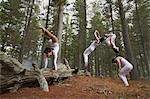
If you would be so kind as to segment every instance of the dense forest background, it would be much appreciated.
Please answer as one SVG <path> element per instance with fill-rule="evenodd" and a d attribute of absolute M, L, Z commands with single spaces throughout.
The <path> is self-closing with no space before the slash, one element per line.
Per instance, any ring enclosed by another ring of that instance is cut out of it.
<path fill-rule="evenodd" d="M 120 47 L 120 54 L 129 60 L 134 66 L 134 68 L 131 74 L 131 79 L 141 79 L 139 78 L 150 79 L 150 0 L 95 0 L 89 3 L 88 0 L 75 0 L 74 2 L 71 0 L 47 0 L 49 3 L 42 3 L 46 0 L 0 0 L 0 50 L 6 54 L 12 56 L 17 59 L 22 63 L 24 59 L 31 58 L 39 64 L 40 68 L 42 68 L 42 54 L 43 50 L 47 45 L 47 38 L 43 37 L 41 31 L 37 27 L 41 25 L 45 27 L 50 31 L 54 31 L 55 35 L 59 38 L 60 42 L 61 49 L 59 53 L 59 63 L 64 57 L 69 61 L 70 68 L 78 68 L 83 69 L 83 59 L 82 54 L 85 48 L 88 47 L 92 39 L 94 39 L 93 32 L 97 29 L 103 37 L 105 31 L 106 32 L 111 31 L 117 35 L 116 41 L 116 45 Z M 101 44 L 94 52 L 90 54 L 89 69 L 93 75 L 98 76 L 109 76 L 115 78 L 116 76 L 116 68 L 112 65 L 111 60 L 115 55 L 113 51 L 104 44 Z"/>

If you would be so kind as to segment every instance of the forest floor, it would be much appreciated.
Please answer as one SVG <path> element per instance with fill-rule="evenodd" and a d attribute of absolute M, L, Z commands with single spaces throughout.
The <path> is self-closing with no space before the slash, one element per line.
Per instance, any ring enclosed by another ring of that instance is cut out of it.
<path fill-rule="evenodd" d="M 39 88 L 21 88 L 16 92 L 7 93 L 3 94 L 0 95 L 0 99 L 150 99 L 150 81 L 148 80 L 143 80 L 133 81 L 129 80 L 130 85 L 129 87 L 125 87 L 122 82 L 122 81 L 118 79 L 114 79 L 107 77 L 99 77 L 81 76 L 77 76 L 64 80 L 64 82 L 60 84 L 50 85 L 49 88 L 50 91 L 48 92 L 44 92 Z"/>

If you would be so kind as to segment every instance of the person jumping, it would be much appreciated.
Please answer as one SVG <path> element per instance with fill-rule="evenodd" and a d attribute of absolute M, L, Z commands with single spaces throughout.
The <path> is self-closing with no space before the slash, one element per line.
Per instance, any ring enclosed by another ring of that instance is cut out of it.
<path fill-rule="evenodd" d="M 107 34 L 103 35 L 107 38 L 106 39 L 105 41 L 108 46 L 112 48 L 114 52 L 119 53 L 119 47 L 116 47 L 115 43 L 116 35 L 117 34 L 109 33 L 111 34 Z"/>
<path fill-rule="evenodd" d="M 94 51 L 99 44 L 104 41 L 104 38 L 101 38 L 98 31 L 96 29 L 94 33 L 95 39 L 92 43 L 91 43 L 89 47 L 87 47 L 83 53 L 84 63 L 85 68 L 85 72 L 88 72 L 88 68 L 87 70 L 88 64 L 88 57 L 90 53 Z"/>

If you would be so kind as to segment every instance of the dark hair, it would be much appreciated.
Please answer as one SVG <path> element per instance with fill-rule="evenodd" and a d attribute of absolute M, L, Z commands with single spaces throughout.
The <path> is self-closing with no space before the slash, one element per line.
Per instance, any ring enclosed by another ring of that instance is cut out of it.
<path fill-rule="evenodd" d="M 102 42 L 106 39 L 103 37 L 102 37 L 100 38 L 100 42 Z"/>
<path fill-rule="evenodd" d="M 45 48 L 44 53 L 47 54 L 49 54 L 47 53 L 52 51 L 51 48 L 47 48 L 49 47 Z"/>

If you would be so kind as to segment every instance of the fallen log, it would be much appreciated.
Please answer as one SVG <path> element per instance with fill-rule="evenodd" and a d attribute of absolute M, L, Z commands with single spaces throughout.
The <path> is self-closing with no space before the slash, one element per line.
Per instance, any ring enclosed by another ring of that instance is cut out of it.
<path fill-rule="evenodd" d="M 1 69 L 0 76 L 1 74 L 0 79 L 0 93 L 3 93 L 10 90 L 11 91 L 15 91 L 19 88 L 24 84 L 26 83 L 33 82 L 37 79 L 39 84 L 40 84 L 40 87 L 45 91 L 49 91 L 48 86 L 48 84 L 45 78 L 42 74 L 40 70 L 39 70 L 37 66 L 35 70 L 35 65 L 32 66 L 34 66 L 32 70 L 28 70 L 23 67 L 16 59 L 9 57 L 5 55 L 0 55 L 0 62 L 1 66 L 0 64 Z M 28 72 L 28 74 L 25 73 Z"/>
<path fill-rule="evenodd" d="M 49 91 L 48 87 L 48 83 L 53 81 L 51 80 L 53 79 L 64 78 L 72 76 L 72 72 L 75 70 L 69 68 L 64 65 L 66 64 L 59 64 L 58 67 L 59 67 L 58 71 L 52 70 L 48 68 L 40 70 L 37 65 L 33 64 L 32 67 L 33 65 L 32 69 L 29 70 L 23 67 L 21 63 L 17 62 L 19 61 L 15 59 L 0 52 L 0 93 L 3 93 L 9 91 L 15 91 L 19 88 L 22 87 L 31 86 L 35 86 L 33 85 L 39 86 L 45 91 Z"/>

